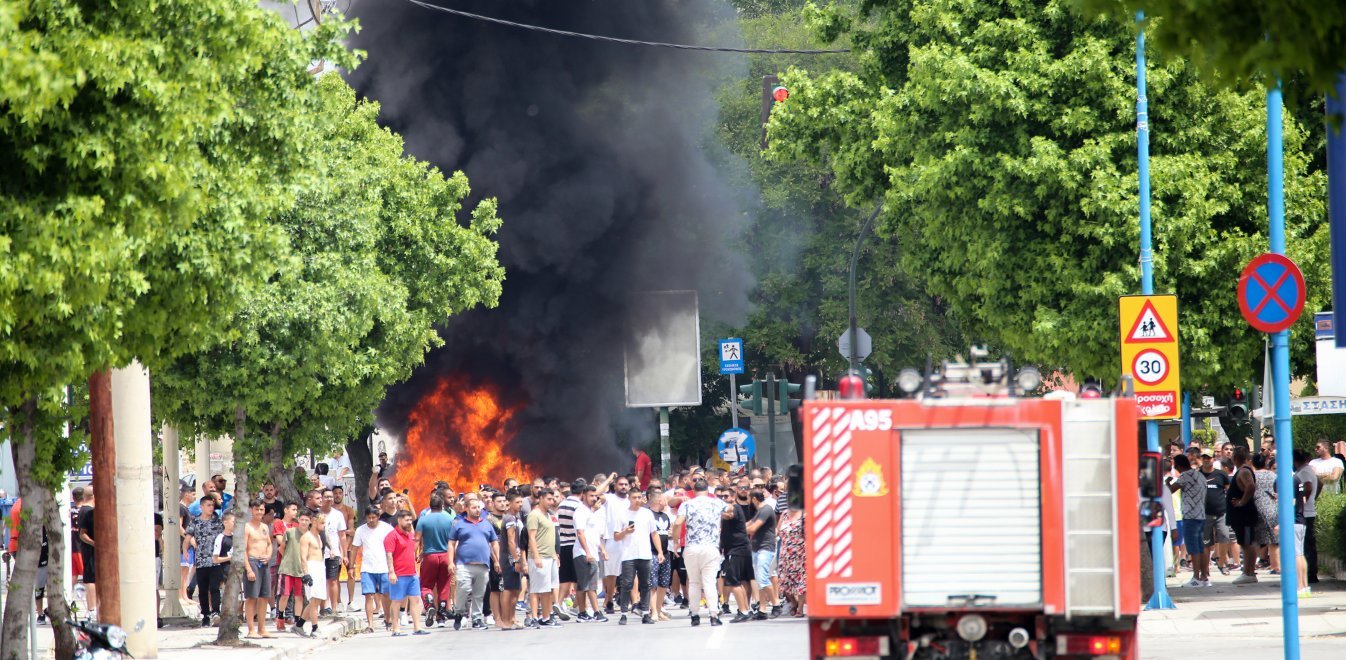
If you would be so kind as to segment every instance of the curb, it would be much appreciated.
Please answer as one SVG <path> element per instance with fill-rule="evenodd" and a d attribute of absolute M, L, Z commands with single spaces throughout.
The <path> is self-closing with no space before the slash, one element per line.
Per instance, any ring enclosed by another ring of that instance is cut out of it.
<path fill-rule="evenodd" d="M 293 638 L 298 644 L 281 647 L 258 647 L 249 649 L 258 660 L 296 660 L 355 634 L 365 621 L 360 612 L 336 614 L 334 619 L 325 619 L 319 625 L 317 638 Z M 245 650 L 211 644 L 203 644 L 194 648 L 202 650 Z"/>

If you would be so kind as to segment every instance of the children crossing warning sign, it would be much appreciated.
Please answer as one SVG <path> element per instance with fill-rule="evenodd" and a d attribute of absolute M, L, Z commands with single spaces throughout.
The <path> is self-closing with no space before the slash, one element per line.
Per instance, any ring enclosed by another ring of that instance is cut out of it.
<path fill-rule="evenodd" d="M 1161 343 L 1175 341 L 1174 337 L 1156 310 L 1152 301 L 1147 300 L 1141 310 L 1125 340 L 1131 343 Z"/>
<path fill-rule="evenodd" d="M 1121 355 L 1122 373 L 1133 377 L 1139 416 L 1143 419 L 1171 419 L 1180 417 L 1177 298 L 1172 295 L 1153 295 L 1149 296 L 1124 296 L 1120 298 Z"/>

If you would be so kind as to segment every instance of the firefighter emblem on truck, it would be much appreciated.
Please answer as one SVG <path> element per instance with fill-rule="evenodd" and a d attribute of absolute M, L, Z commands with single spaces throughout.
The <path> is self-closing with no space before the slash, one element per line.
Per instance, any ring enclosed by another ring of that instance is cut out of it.
<path fill-rule="evenodd" d="M 855 496 L 864 497 L 875 497 L 887 495 L 889 491 L 883 476 L 882 468 L 872 457 L 866 459 L 857 471 L 852 492 Z"/>

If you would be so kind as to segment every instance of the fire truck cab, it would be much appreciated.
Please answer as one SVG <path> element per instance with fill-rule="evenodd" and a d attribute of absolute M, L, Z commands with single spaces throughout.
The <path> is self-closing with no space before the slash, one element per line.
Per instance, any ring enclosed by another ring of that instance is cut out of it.
<path fill-rule="evenodd" d="M 811 658 L 991 659 L 1137 658 L 1136 625 L 1141 606 L 1141 533 L 1136 406 L 1132 396 L 1032 398 L 1018 396 L 1008 362 L 949 362 L 923 376 L 913 398 L 889 400 L 811 400 L 804 402 L 804 501 L 808 574 L 807 605 Z"/>

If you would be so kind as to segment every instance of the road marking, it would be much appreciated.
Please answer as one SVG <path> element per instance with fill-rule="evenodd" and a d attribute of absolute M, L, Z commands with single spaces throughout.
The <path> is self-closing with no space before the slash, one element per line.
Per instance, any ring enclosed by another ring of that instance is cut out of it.
<path fill-rule="evenodd" d="M 711 634 L 707 642 L 706 648 L 709 650 L 719 650 L 723 645 L 724 638 L 727 630 L 725 627 L 717 627 Z"/>

